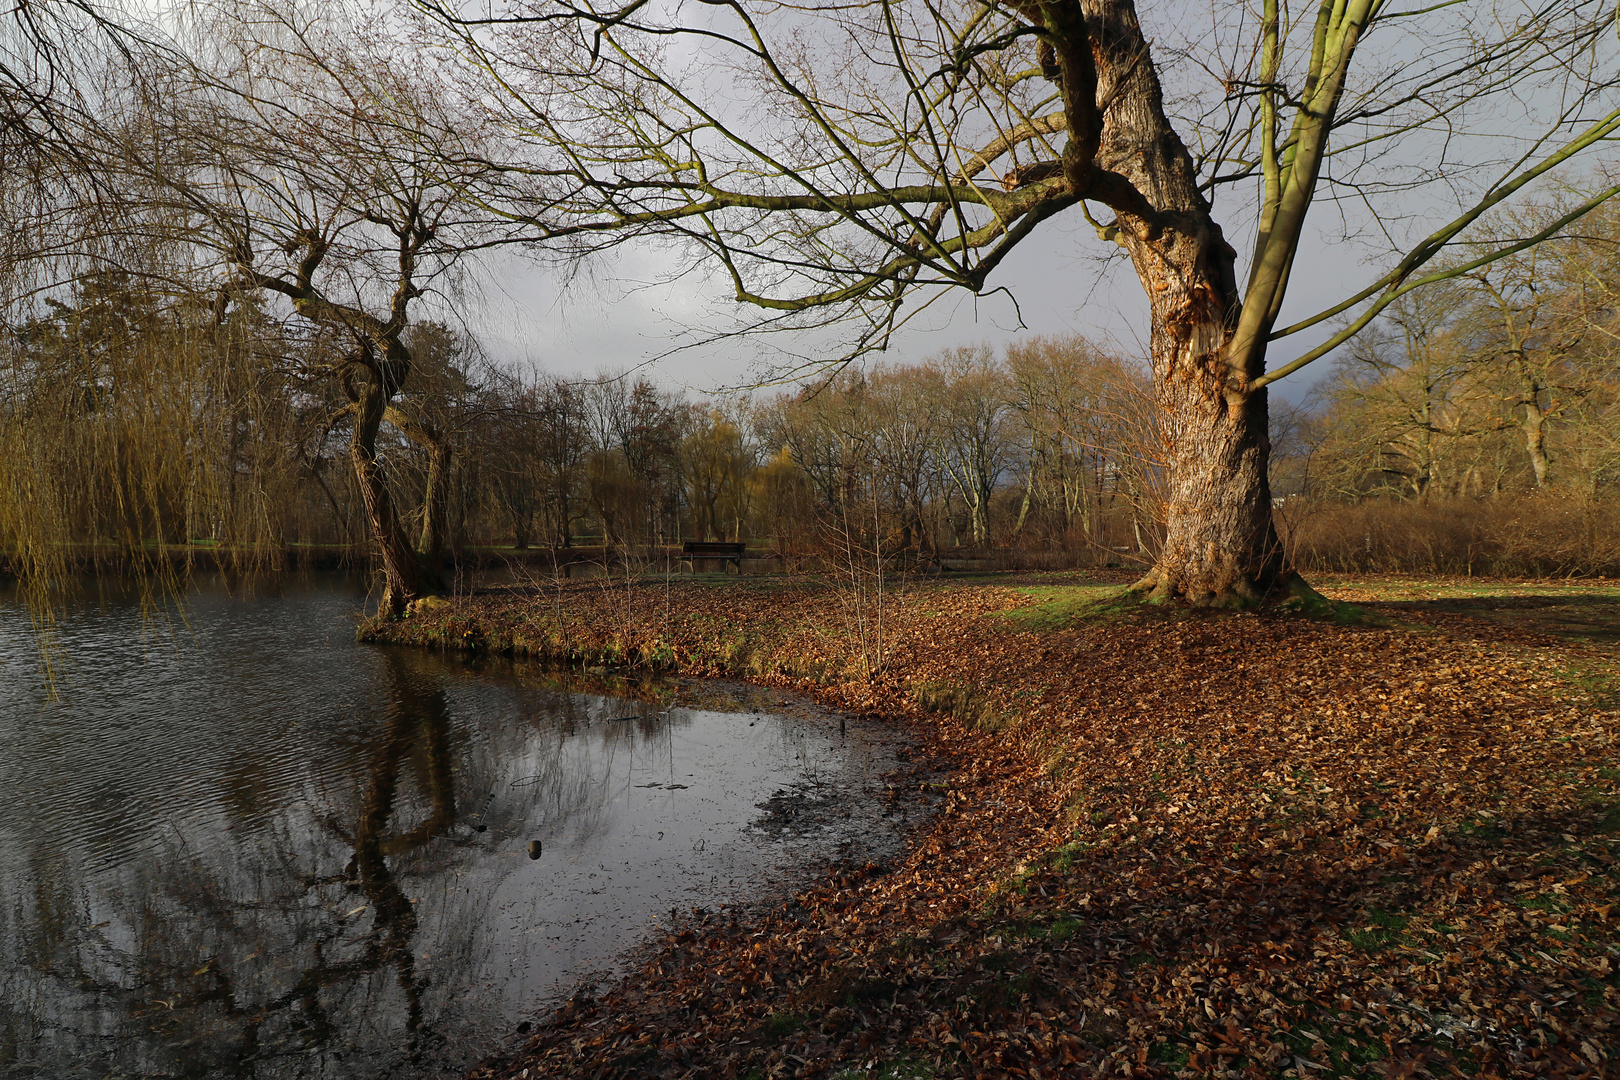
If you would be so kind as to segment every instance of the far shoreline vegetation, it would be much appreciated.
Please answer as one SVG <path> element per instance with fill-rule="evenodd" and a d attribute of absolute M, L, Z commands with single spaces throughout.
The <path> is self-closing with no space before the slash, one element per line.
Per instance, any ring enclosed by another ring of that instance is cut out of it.
<path fill-rule="evenodd" d="M 369 483 L 384 491 L 400 552 L 443 589 L 456 562 L 597 563 L 623 572 L 674 560 L 686 540 L 740 540 L 779 568 L 929 568 L 960 558 L 1005 569 L 1154 565 L 1164 545 L 1169 472 L 1146 371 L 1080 337 L 1035 338 L 1003 349 L 961 346 L 914 364 L 867 364 L 794 389 L 691 398 L 638 377 L 521 375 L 490 361 L 470 334 L 433 323 L 410 327 L 414 381 L 390 402 L 373 434 L 367 473 L 353 468 L 352 410 L 318 339 L 299 340 L 252 308 L 219 324 L 117 275 L 84 280 L 69 302 L 10 330 L 3 379 L 11 408 L 0 420 L 12 498 L 0 526 L 5 572 L 39 588 L 58 574 L 104 569 L 390 565 L 379 559 Z M 1533 317 L 1559 342 L 1507 351 L 1491 293 L 1460 287 L 1403 305 L 1394 328 L 1358 342 L 1300 407 L 1274 407 L 1268 485 L 1282 558 L 1304 574 L 1372 572 L 1514 576 L 1620 575 L 1620 380 L 1601 347 L 1603 326 L 1579 294 L 1563 297 L 1546 252 L 1536 266 Z M 1568 245 L 1569 260 L 1588 259 L 1592 243 Z"/>

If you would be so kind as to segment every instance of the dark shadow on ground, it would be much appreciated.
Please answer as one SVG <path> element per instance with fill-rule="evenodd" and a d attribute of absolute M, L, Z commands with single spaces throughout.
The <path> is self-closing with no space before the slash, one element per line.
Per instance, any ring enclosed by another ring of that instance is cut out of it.
<path fill-rule="evenodd" d="M 1361 606 L 1399 620 L 1427 621 L 1424 616 L 1458 616 L 1484 620 L 1521 631 L 1545 635 L 1565 641 L 1592 644 L 1620 644 L 1620 595 L 1550 593 L 1503 595 L 1398 601 L 1362 602 Z"/>

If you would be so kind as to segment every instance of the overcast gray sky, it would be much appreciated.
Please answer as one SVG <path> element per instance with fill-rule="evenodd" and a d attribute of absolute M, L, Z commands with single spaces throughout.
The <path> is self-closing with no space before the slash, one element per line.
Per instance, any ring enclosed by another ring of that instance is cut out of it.
<path fill-rule="evenodd" d="M 627 249 L 596 263 L 565 288 L 553 275 L 513 257 L 487 266 L 481 300 L 467 311 L 467 320 L 497 359 L 554 375 L 590 375 L 647 363 L 646 374 L 664 386 L 702 392 L 749 382 L 775 359 L 767 343 L 749 340 L 697 345 L 657 361 L 692 325 L 724 326 L 735 309 L 726 282 L 694 273 L 666 283 L 681 261 L 667 249 Z M 985 341 L 999 345 L 1037 334 L 1081 333 L 1130 355 L 1145 356 L 1148 309 L 1133 271 L 1124 260 L 1099 261 L 1109 251 L 1076 209 L 1048 223 L 1044 236 L 1031 237 L 990 279 L 990 286 L 1009 289 L 1018 305 L 1001 293 L 979 298 L 962 289 L 943 297 L 918 325 L 901 331 L 884 360 L 915 361 L 950 346 Z M 1350 245 L 1330 243 L 1314 234 L 1295 275 L 1282 324 L 1321 309 L 1383 272 Z M 1280 397 L 1295 401 L 1333 362 L 1328 357 L 1276 385 Z M 1276 346 L 1273 365 L 1288 361 L 1326 336 L 1304 334 Z M 837 355 L 827 335 L 828 355 Z"/>

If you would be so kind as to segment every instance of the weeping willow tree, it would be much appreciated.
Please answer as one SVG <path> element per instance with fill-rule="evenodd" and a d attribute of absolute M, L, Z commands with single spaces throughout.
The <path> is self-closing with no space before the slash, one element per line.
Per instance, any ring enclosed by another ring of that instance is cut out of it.
<path fill-rule="evenodd" d="M 276 330 L 257 305 L 222 306 L 207 285 L 190 277 L 191 252 L 141 220 L 146 194 L 126 184 L 114 151 L 113 124 L 120 104 L 147 89 L 154 68 L 179 56 L 169 38 L 129 9 L 68 1 L 18 6 L 0 16 L 0 570 L 18 582 L 49 664 L 54 611 L 86 570 L 130 575 L 148 600 L 175 590 L 199 556 L 245 570 L 278 552 L 294 476 L 280 450 L 286 436 L 285 381 L 274 364 Z"/>
<path fill-rule="evenodd" d="M 292 439 L 286 377 L 262 347 L 269 328 L 255 306 L 223 311 L 188 296 L 162 296 L 125 272 L 91 272 L 6 326 L 0 353 L 0 543 L 17 577 L 40 600 L 80 569 L 113 568 L 162 575 L 188 567 L 201 551 L 212 549 L 240 568 L 257 564 L 280 552 L 286 511 L 296 503 L 297 471 L 285 448 Z"/>
<path fill-rule="evenodd" d="M 122 127 L 117 154 L 134 187 L 149 189 L 163 228 L 194 249 L 203 272 L 213 275 L 228 305 L 259 298 L 331 346 L 302 364 L 299 377 L 340 387 L 344 403 L 332 419 L 349 430 L 348 456 L 384 576 L 382 612 L 397 616 L 413 601 L 441 590 L 443 475 L 448 463 L 448 425 L 407 391 L 435 366 L 415 353 L 424 311 L 441 313 L 459 291 L 461 262 L 468 251 L 496 241 L 482 207 L 497 197 L 502 175 L 487 123 L 405 43 L 388 37 L 357 13 L 265 3 L 228 10 L 209 23 L 195 62 L 174 65 L 136 105 Z M 389 428 L 420 446 L 429 456 L 421 550 L 411 540 L 381 433 Z"/>
<path fill-rule="evenodd" d="M 304 448 L 345 431 L 351 482 L 340 485 L 359 502 L 385 581 L 382 610 L 392 614 L 439 588 L 450 450 L 459 414 L 434 409 L 444 364 L 416 352 L 424 337 L 423 312 L 444 314 L 458 287 L 458 262 L 471 245 L 489 240 L 480 223 L 495 158 L 481 124 L 412 49 L 350 10 L 258 1 L 187 8 L 167 43 L 125 66 L 110 57 L 60 116 L 74 153 L 63 156 L 59 181 L 0 165 L 0 190 L 30 194 L 10 201 L 9 225 L 28 224 L 29 244 L 5 269 L 5 439 L 10 492 L 0 542 L 20 576 L 43 585 L 82 565 L 171 566 L 206 543 L 253 562 L 280 548 L 301 474 L 320 488 L 340 522 L 343 508 Z M 395 438 L 414 444 L 426 462 L 419 547 L 408 534 L 415 479 Z"/>

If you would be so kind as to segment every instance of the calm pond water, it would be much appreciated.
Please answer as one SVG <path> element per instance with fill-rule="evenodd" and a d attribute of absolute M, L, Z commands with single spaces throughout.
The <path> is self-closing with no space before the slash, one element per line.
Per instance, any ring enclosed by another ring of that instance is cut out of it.
<path fill-rule="evenodd" d="M 418 1077 L 459 1075 L 562 989 L 603 972 L 673 908 L 738 902 L 775 892 L 806 858 L 881 856 L 898 836 L 877 795 L 893 754 L 812 709 L 690 684 L 621 695 L 572 691 L 542 672 L 495 661 L 476 667 L 417 651 L 356 646 L 351 617 L 363 598 L 342 583 L 314 581 L 244 601 L 205 587 L 190 599 L 185 622 L 144 620 L 139 605 L 119 600 L 76 610 L 60 627 L 68 662 L 59 701 L 43 692 L 29 620 L 15 606 L 0 608 L 0 1074 L 8 1077 Z"/>

